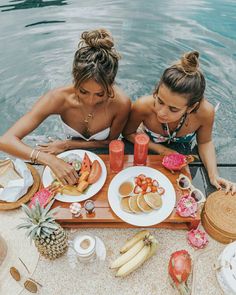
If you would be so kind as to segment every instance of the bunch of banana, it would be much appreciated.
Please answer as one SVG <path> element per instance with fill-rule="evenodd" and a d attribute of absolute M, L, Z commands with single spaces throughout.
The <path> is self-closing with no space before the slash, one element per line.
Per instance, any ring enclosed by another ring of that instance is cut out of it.
<path fill-rule="evenodd" d="M 151 235 L 149 231 L 145 230 L 139 232 L 125 243 L 125 245 L 121 248 L 120 252 L 122 255 L 115 260 L 111 265 L 110 268 L 114 269 L 115 268 L 119 268 L 116 274 L 117 277 L 124 276 L 128 275 L 135 270 L 140 266 L 148 259 L 156 253 L 158 245 L 156 239 Z"/>

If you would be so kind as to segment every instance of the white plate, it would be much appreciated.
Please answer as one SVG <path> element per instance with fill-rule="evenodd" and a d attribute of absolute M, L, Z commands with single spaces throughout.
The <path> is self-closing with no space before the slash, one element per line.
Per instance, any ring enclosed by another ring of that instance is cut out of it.
<path fill-rule="evenodd" d="M 72 153 L 78 155 L 83 159 L 85 152 L 86 152 L 89 157 L 92 161 L 97 160 L 100 164 L 102 168 L 102 173 L 98 181 L 90 186 L 86 191 L 86 193 L 77 196 L 73 196 L 64 194 L 57 194 L 55 198 L 57 200 L 64 202 L 78 202 L 83 201 L 90 198 L 96 194 L 103 186 L 105 182 L 107 176 L 107 172 L 106 167 L 102 159 L 95 154 L 91 152 L 83 150 L 71 150 L 62 153 L 57 156 L 60 157 L 64 157 Z M 50 185 L 54 179 L 53 178 L 51 173 L 51 169 L 47 166 L 44 170 L 42 178 L 43 183 L 44 187 L 46 187 Z"/>
<path fill-rule="evenodd" d="M 117 174 L 112 180 L 109 186 L 108 193 L 108 197 L 109 203 L 114 213 L 124 221 L 130 224 L 138 226 L 151 226 L 159 223 L 166 219 L 171 213 L 174 208 L 176 200 L 176 194 L 173 186 L 169 179 L 163 174 L 157 170 L 149 167 L 144 166 L 134 166 L 126 169 Z M 149 213 L 142 213 L 138 214 L 130 213 L 123 211 L 120 204 L 121 199 L 118 190 L 120 185 L 125 181 L 130 178 L 138 176 L 140 174 L 144 174 L 148 177 L 155 179 L 159 182 L 159 185 L 165 189 L 165 193 L 162 195 L 162 199 L 163 203 L 161 208 L 157 210 L 154 210 Z"/>

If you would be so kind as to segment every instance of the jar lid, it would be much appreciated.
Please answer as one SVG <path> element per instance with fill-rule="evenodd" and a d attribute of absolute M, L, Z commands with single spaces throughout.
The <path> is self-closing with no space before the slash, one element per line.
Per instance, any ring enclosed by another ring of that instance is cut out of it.
<path fill-rule="evenodd" d="M 95 251 L 96 247 L 96 242 L 95 238 L 90 235 L 86 234 L 87 235 L 81 235 L 76 237 L 74 241 L 74 248 L 78 255 L 81 256 L 85 257 L 90 255 Z"/>

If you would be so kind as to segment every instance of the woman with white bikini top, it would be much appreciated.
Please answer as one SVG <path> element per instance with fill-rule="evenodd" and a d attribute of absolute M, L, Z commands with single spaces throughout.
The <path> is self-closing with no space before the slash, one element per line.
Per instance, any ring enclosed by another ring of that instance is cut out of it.
<path fill-rule="evenodd" d="M 0 150 L 26 160 L 32 160 L 50 167 L 59 180 L 64 184 L 73 185 L 77 180 L 78 176 L 73 167 L 54 155 L 70 149 L 81 149 L 107 147 L 111 140 L 118 138 L 127 120 L 131 105 L 131 101 L 120 88 L 115 85 L 115 78 L 117 73 L 119 56 L 114 47 L 113 39 L 110 33 L 104 29 L 98 29 L 82 33 L 78 48 L 75 53 L 72 72 L 73 78 L 73 84 L 52 90 L 41 97 L 35 104 L 32 109 L 15 123 L 0 139 Z M 57 140 L 33 149 L 22 142 L 23 138 L 35 129 L 49 116 L 55 114 L 60 116 L 66 136 L 66 140 Z"/>

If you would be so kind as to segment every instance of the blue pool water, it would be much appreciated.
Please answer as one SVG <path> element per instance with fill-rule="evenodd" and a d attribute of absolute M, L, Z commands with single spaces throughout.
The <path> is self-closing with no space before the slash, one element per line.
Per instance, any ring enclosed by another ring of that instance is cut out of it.
<path fill-rule="evenodd" d="M 152 92 L 163 70 L 181 56 L 183 52 L 194 49 L 201 53 L 201 67 L 207 79 L 206 97 L 215 105 L 220 101 L 221 104 L 216 116 L 216 122 L 214 128 L 214 139 L 216 143 L 218 155 L 221 161 L 235 162 L 236 146 L 235 116 L 236 108 L 235 100 L 236 90 L 236 36 L 235 32 L 236 20 L 236 2 L 228 0 L 186 0 L 182 1 L 172 0 L 151 0 L 147 1 L 139 0 L 132 1 L 120 0 L 110 1 L 78 0 L 34 0 L 16 1 L 0 0 L 0 98 L 0 135 L 29 109 L 39 96 L 52 88 L 71 83 L 71 66 L 81 31 L 99 27 L 109 28 L 116 40 L 117 48 L 122 55 L 117 82 L 133 100 L 142 95 Z M 56 117 L 52 117 L 42 124 L 33 134 L 40 135 L 54 135 L 61 133 L 61 127 Z"/>

